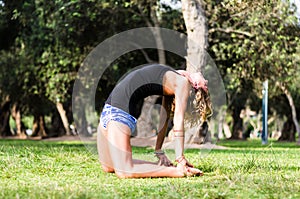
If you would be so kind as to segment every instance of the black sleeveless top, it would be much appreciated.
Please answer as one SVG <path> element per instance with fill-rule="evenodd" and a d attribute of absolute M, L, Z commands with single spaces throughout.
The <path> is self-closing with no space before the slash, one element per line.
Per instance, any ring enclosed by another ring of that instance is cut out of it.
<path fill-rule="evenodd" d="M 122 79 L 116 86 L 111 93 L 109 97 L 106 102 L 106 103 L 123 110 L 130 114 L 136 118 L 138 118 L 140 114 L 144 98 L 153 95 L 163 95 L 163 77 L 167 71 L 175 71 L 173 68 L 166 66 L 158 64 L 150 64 L 152 65 L 147 65 L 135 70 L 131 72 Z"/>

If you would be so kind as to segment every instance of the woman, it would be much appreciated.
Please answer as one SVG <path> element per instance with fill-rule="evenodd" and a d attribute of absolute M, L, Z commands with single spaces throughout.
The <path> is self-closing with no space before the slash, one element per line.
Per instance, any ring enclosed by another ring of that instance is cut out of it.
<path fill-rule="evenodd" d="M 170 67 L 157 64 L 153 64 L 145 66 L 130 73 L 116 85 L 106 102 L 102 112 L 98 129 L 98 140 L 97 142 L 99 157 L 102 167 L 105 172 L 115 172 L 118 177 L 123 178 L 154 177 L 182 177 L 202 174 L 200 170 L 194 168 L 185 158 L 183 154 L 184 148 L 184 117 L 191 88 L 195 89 L 197 93 L 208 95 L 207 82 L 200 73 L 196 73 L 190 74 L 185 71 L 176 71 Z M 156 153 L 160 164 L 139 160 L 133 160 L 130 142 L 130 137 L 135 128 L 139 110 L 135 107 L 142 102 L 144 98 L 151 95 L 163 95 L 162 109 L 161 113 L 167 112 L 167 121 L 170 115 L 172 102 L 175 108 L 173 109 L 174 115 L 173 119 L 174 123 L 173 129 L 175 140 L 175 151 L 177 167 L 173 167 L 171 163 L 165 155 L 160 150 L 164 139 L 167 126 L 166 120 L 160 122 L 161 129 L 158 135 L 156 147 Z M 207 102 L 207 96 L 202 104 L 198 103 L 198 109 L 202 109 L 198 114 L 207 116 L 207 112 L 211 112 L 210 106 Z"/>

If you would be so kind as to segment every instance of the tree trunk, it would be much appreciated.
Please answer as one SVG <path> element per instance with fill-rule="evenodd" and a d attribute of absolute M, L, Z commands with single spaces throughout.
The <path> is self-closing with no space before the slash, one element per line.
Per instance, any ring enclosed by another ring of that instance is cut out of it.
<path fill-rule="evenodd" d="M 146 2 L 149 6 L 150 4 L 150 10 L 148 10 L 150 13 L 150 19 L 146 16 L 144 14 L 144 6 L 141 4 L 139 4 L 139 7 L 140 13 L 143 17 L 148 27 L 154 27 L 158 28 L 160 27 L 160 23 L 157 15 L 158 5 L 156 0 L 150 0 Z M 159 61 L 160 64 L 166 64 L 166 56 L 165 54 L 163 41 L 161 35 L 161 33 L 159 29 L 151 29 L 152 33 L 154 36 L 157 48 Z"/>
<path fill-rule="evenodd" d="M 153 107 L 158 97 L 156 96 L 150 96 L 145 99 L 142 107 L 141 114 L 138 119 L 136 132 L 132 132 L 132 136 L 144 137 L 148 137 L 153 135 L 153 124 L 151 116 L 149 114 L 151 107 Z M 161 64 L 166 64 L 166 57 L 162 38 L 161 33 L 159 29 L 151 29 L 154 36 L 157 48 L 158 58 L 158 62 Z M 150 27 L 154 26 L 158 28 L 160 26 L 156 11 L 157 7 L 156 1 L 151 2 L 151 20 L 154 24 L 152 25 L 150 21 L 146 18 L 146 22 L 149 27 Z"/>
<path fill-rule="evenodd" d="M 230 138 L 232 135 L 230 128 L 226 121 L 224 121 L 223 124 L 224 136 L 225 134 L 226 139 Z"/>
<path fill-rule="evenodd" d="M 66 133 L 66 135 L 71 135 L 70 128 L 69 129 L 69 124 L 65 109 L 64 108 L 62 103 L 61 102 L 57 102 L 56 105 L 56 107 L 58 111 L 60 116 L 63 123 L 64 128 Z"/>
<path fill-rule="evenodd" d="M 53 114 L 51 118 L 51 129 L 49 129 L 49 136 L 62 136 L 66 134 L 65 129 L 63 124 L 61 120 L 61 118 L 59 114 Z"/>
<path fill-rule="evenodd" d="M 203 5 L 202 0 L 182 0 L 182 11 L 187 31 L 188 38 L 187 49 L 187 58 L 186 56 L 187 71 L 191 72 L 195 72 L 200 71 L 205 66 L 206 62 L 206 49 L 208 45 L 208 31 L 207 29 L 205 13 L 202 7 Z"/>
<path fill-rule="evenodd" d="M 241 118 L 241 112 L 244 108 L 245 110 L 245 106 L 249 97 L 250 92 L 252 91 L 253 87 L 252 81 L 247 80 L 243 78 L 240 81 L 240 86 L 237 90 L 232 101 L 230 106 L 232 111 L 233 125 L 232 134 L 231 139 L 243 139 L 243 118 Z"/>
<path fill-rule="evenodd" d="M 291 117 L 289 117 L 285 122 L 283 126 L 281 135 L 278 140 L 281 141 L 285 141 L 294 142 L 295 140 L 295 127 L 293 121 Z"/>
<path fill-rule="evenodd" d="M 297 114 L 293 99 L 291 94 L 284 84 L 277 82 L 276 81 L 276 85 L 280 87 L 279 88 L 283 91 L 287 98 L 291 109 L 292 120 L 296 129 L 295 129 L 298 134 L 298 142 L 300 145 L 300 127 L 299 123 L 297 119 Z M 294 131 L 293 133 L 295 133 Z"/>
<path fill-rule="evenodd" d="M 151 29 L 155 39 L 158 52 L 159 63 L 162 64 L 166 64 L 166 57 L 164 49 L 164 46 L 160 30 L 158 29 Z M 159 28 L 160 26 L 160 24 L 157 15 L 156 11 L 157 7 L 156 2 L 151 8 L 151 18 L 153 22 L 155 27 Z"/>
<path fill-rule="evenodd" d="M 45 125 L 44 116 L 45 115 L 39 114 L 35 114 L 34 117 L 33 127 L 32 132 L 32 136 L 38 136 L 44 138 L 48 136 Z"/>
<path fill-rule="evenodd" d="M 230 138 L 232 135 L 231 131 L 229 126 L 225 120 L 227 112 L 227 108 L 222 108 L 220 113 L 219 114 L 220 116 L 217 122 L 218 122 L 218 127 L 217 138 L 218 140 L 226 138 L 224 139 L 226 139 Z"/>
<path fill-rule="evenodd" d="M 187 36 L 188 38 L 187 45 L 186 70 L 192 73 L 195 72 L 201 72 L 206 64 L 206 49 L 208 45 L 208 31 L 207 29 L 205 13 L 202 7 L 203 5 L 202 0 L 182 0 L 182 11 L 184 20 L 187 31 Z M 199 139 L 205 142 L 211 142 L 211 137 L 210 133 L 206 127 L 205 131 L 205 137 L 203 131 L 201 126 L 199 132 L 194 132 L 200 134 L 194 138 L 192 142 L 197 143 Z"/>
<path fill-rule="evenodd" d="M 0 108 L 0 136 L 12 136 L 12 134 L 10 130 L 9 120 L 10 116 L 10 105 L 11 103 L 9 99 L 6 99 L 3 103 Z"/>
<path fill-rule="evenodd" d="M 146 98 L 145 97 L 144 102 L 142 108 L 141 114 L 139 118 L 138 117 L 137 128 L 137 137 L 146 137 L 153 136 L 153 129 L 154 125 L 152 121 L 151 113 L 151 109 L 154 105 L 158 97 L 156 96 L 150 96 Z"/>
<path fill-rule="evenodd" d="M 91 136 L 88 131 L 87 129 L 88 125 L 86 117 L 85 106 L 83 105 L 84 101 L 79 98 L 78 97 L 76 104 L 78 104 L 78 106 L 81 106 L 77 109 L 81 110 L 76 114 L 80 114 L 75 116 L 77 117 L 76 119 L 77 123 L 76 121 L 75 127 L 77 131 L 78 134 L 82 136 Z"/>
<path fill-rule="evenodd" d="M 15 121 L 17 130 L 16 135 L 17 136 L 20 138 L 26 138 L 25 127 L 21 119 L 21 113 L 17 103 L 15 103 L 12 108 L 11 113 L 12 117 Z"/>
<path fill-rule="evenodd" d="M 233 112 L 232 116 L 233 118 L 233 132 L 231 138 L 232 139 L 243 139 L 243 120 L 240 116 L 240 115 L 242 108 L 243 107 L 235 106 Z"/>

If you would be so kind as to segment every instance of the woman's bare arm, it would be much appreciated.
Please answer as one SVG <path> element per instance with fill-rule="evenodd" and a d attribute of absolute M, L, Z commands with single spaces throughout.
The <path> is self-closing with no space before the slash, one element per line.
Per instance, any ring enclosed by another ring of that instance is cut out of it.
<path fill-rule="evenodd" d="M 176 157 L 180 157 L 183 156 L 184 144 L 184 115 L 186 110 L 188 97 L 190 88 L 190 85 L 187 79 L 182 77 L 183 76 L 177 76 L 176 80 L 175 95 L 175 104 L 174 121 L 174 125 L 173 129 L 175 141 L 175 151 Z"/>
<path fill-rule="evenodd" d="M 158 128 L 158 132 L 155 149 L 155 155 L 157 156 L 158 160 L 158 165 L 171 166 L 173 166 L 173 163 L 172 163 L 161 149 L 165 138 L 168 127 L 169 121 L 170 119 L 171 105 L 173 98 L 174 97 L 164 96 L 163 96 L 162 100 L 162 104 L 160 112 L 160 120 Z"/>
<path fill-rule="evenodd" d="M 158 128 L 158 133 L 155 150 L 157 150 L 156 151 L 161 149 L 166 135 L 166 132 L 167 130 L 170 117 L 170 103 L 172 103 L 172 99 L 171 97 L 167 97 L 163 96 L 162 100 L 162 104 L 160 112 L 160 122 Z"/>

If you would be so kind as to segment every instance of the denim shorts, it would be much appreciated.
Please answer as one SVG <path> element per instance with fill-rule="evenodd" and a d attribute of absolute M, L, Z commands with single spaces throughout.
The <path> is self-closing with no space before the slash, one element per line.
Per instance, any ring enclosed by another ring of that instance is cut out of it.
<path fill-rule="evenodd" d="M 100 123 L 102 126 L 102 127 L 106 129 L 108 125 L 109 121 L 113 120 L 124 124 L 128 126 L 130 129 L 132 134 L 135 131 L 137 120 L 136 118 L 132 116 L 128 113 L 120 109 L 115 107 L 108 104 L 105 104 L 100 117 Z"/>

